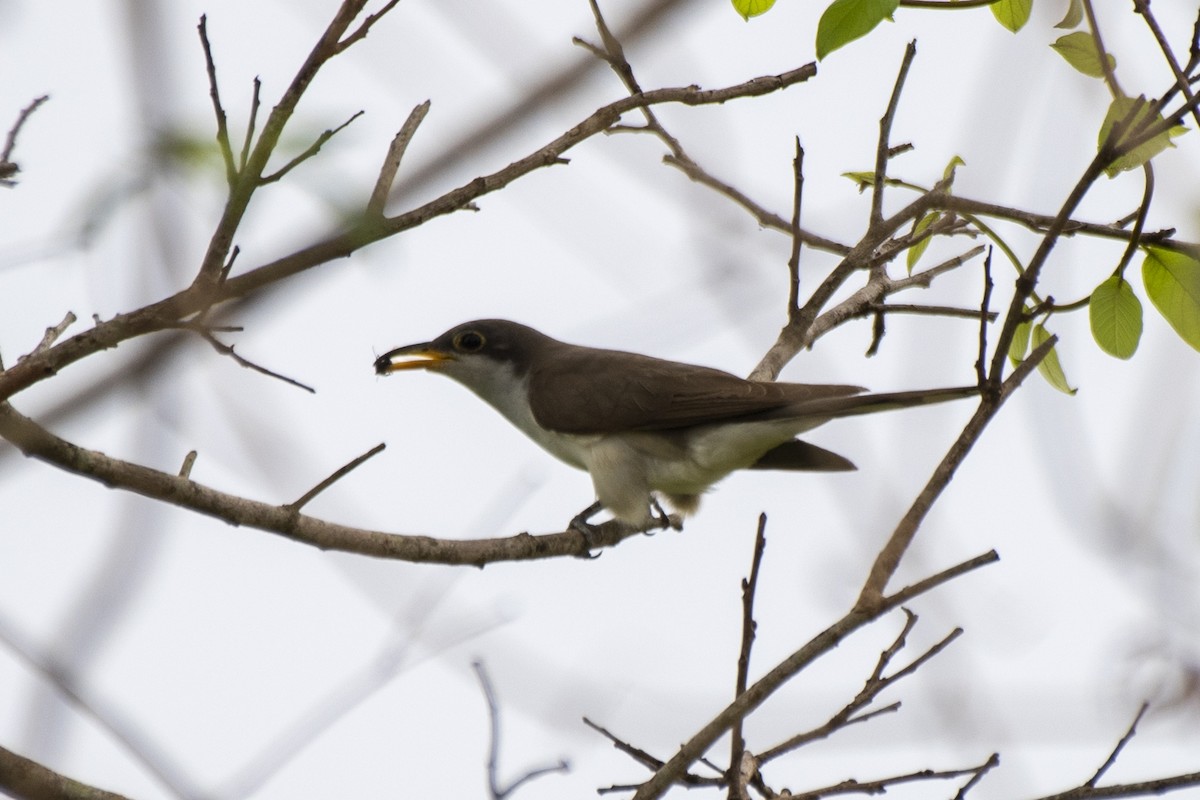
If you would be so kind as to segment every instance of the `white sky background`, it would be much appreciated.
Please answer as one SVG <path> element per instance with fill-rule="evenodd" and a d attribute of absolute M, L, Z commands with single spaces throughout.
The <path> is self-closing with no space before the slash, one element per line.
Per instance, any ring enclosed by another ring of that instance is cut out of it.
<path fill-rule="evenodd" d="M 966 403 L 830 424 L 810 437 L 860 465 L 853 475 L 742 474 L 725 480 L 683 532 L 629 540 L 598 558 L 472 569 L 417 566 L 325 553 L 113 491 L 0 450 L 0 744 L 82 780 L 136 797 L 484 797 L 487 713 L 469 664 L 485 659 L 503 710 L 502 776 L 567 758 L 573 770 L 520 789 L 523 799 L 593 796 L 595 787 L 641 780 L 646 773 L 581 724 L 582 715 L 664 758 L 731 699 L 740 628 L 739 582 L 748 568 L 758 512 L 770 515 L 753 672 L 758 676 L 848 609 L 877 550 L 972 410 Z M 95 356 L 17 398 L 16 406 L 77 443 L 170 471 L 196 448 L 195 480 L 269 502 L 289 503 L 338 466 L 383 440 L 389 448 L 307 507 L 319 517 L 384 530 L 462 538 L 556 531 L 593 498 L 588 477 L 555 462 L 459 386 L 431 375 L 373 376 L 373 356 L 478 316 L 515 318 L 561 338 L 749 372 L 783 323 L 789 241 L 660 162 L 663 146 L 648 136 L 597 137 L 570 152 L 571 164 L 540 171 L 464 211 L 309 272 L 238 315 L 245 332 L 227 337 L 244 356 L 317 387 L 315 397 L 241 368 L 195 341 L 139 382 L 121 374 L 147 342 Z M 1170 699 L 1200 662 L 1199 362 L 1147 303 L 1144 342 L 1128 364 L 1099 353 L 1081 313 L 1053 320 L 1074 399 L 1033 377 L 990 427 L 923 528 L 895 586 L 996 547 L 1003 560 L 921 599 L 909 659 L 959 625 L 967 636 L 880 700 L 904 708 L 777 763 L 769 780 L 798 789 L 839 780 L 976 765 L 997 749 L 1003 762 L 974 792 L 980 798 L 1033 796 L 1079 784 L 1101 763 L 1145 697 Z M 206 12 L 232 132 L 241 135 L 253 76 L 263 78 L 264 117 L 333 11 L 333 1 L 0 4 L 0 123 L 44 91 L 53 96 L 21 133 L 21 185 L 0 193 L 0 350 L 10 365 L 70 308 L 83 320 L 130 310 L 184 286 L 195 270 L 224 198 L 215 161 L 165 173 L 147 151 L 159 131 L 207 144 L 214 128 L 195 23 Z M 893 162 L 893 174 L 928 185 L 960 154 L 958 193 L 1053 214 L 1090 157 L 1107 94 L 1046 47 L 1065 4 L 1040 2 L 1028 30 L 1012 37 L 987 13 L 909 12 L 821 64 L 819 77 L 778 94 L 709 108 L 659 107 L 660 118 L 702 165 L 784 215 L 790 210 L 793 136 L 806 146 L 805 226 L 844 242 L 858 238 L 870 203 L 839 173 L 871 167 L 878 124 L 907 40 L 919 45 L 892 138 L 918 148 Z M 291 153 L 362 108 L 368 112 L 282 183 L 261 191 L 239 235 L 239 267 L 250 268 L 306 244 L 365 201 L 389 140 L 416 103 L 433 100 L 399 175 L 402 184 L 542 81 L 590 59 L 570 37 L 596 38 L 585 0 L 535 4 L 407 1 L 316 80 L 284 140 Z M 810 62 L 816 15 L 809 3 L 787 2 L 749 25 L 717 0 L 687 4 L 626 50 L 644 87 L 729 85 Z M 791 363 L 784 379 L 862 383 L 880 391 L 970 383 L 976 346 L 972 322 L 891 317 L 879 357 L 864 359 L 871 323 L 849 324 Z M 752 751 L 819 723 L 853 696 L 900 625 L 899 614 L 853 637 L 795 681 L 747 725 Z M 574 90 L 430 175 L 393 212 L 508 164 L 624 93 L 599 63 Z M 1200 711 L 1161 702 L 1108 778 L 1120 782 L 1200 769 Z M 1158 94 L 1170 78 L 1145 29 L 1123 4 L 1097 3 L 1125 90 Z M 1158 192 L 1149 225 L 1198 239 L 1194 132 L 1157 160 Z M 1110 272 L 1121 248 L 1074 240 L 1062 244 L 1045 272 L 1044 292 L 1064 301 L 1084 295 Z M 172 789 L 17 654 L 54 658 L 103 719 L 150 743 Z M 1142 194 L 1139 176 L 1100 183 L 1079 216 L 1107 222 L 1131 212 Z M 970 267 L 903 301 L 977 304 L 980 270 Z M 1162 25 L 1184 54 L 1195 9 L 1155 3 Z M 811 250 L 802 260 L 809 287 L 836 261 Z M 641 5 L 631 1 L 603 5 L 618 31 Z M 995 308 L 1005 308 L 1012 275 L 997 258 Z M 386 679 L 364 680 L 383 653 L 396 666 Z M 924 264 L 957 251 L 935 244 Z M 1036 240 L 1013 237 L 1026 258 Z"/>

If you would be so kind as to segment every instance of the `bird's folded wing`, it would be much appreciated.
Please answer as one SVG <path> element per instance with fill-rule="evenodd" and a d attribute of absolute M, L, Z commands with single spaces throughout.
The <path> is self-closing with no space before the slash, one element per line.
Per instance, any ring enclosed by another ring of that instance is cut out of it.
<path fill-rule="evenodd" d="M 590 434 L 673 429 L 763 415 L 790 406 L 854 395 L 864 391 L 861 387 L 837 385 L 812 385 L 748 381 L 723 371 L 628 353 L 590 350 L 575 355 L 549 360 L 532 368 L 528 377 L 533 416 L 542 427 L 562 433 Z"/>

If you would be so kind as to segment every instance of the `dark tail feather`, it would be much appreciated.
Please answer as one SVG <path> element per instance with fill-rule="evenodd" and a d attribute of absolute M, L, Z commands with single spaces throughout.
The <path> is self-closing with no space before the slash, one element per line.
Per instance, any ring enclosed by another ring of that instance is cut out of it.
<path fill-rule="evenodd" d="M 788 410 L 799 416 L 835 418 L 927 405 L 979 396 L 979 387 L 972 386 L 927 390 L 921 390 L 861 395 L 813 400 L 797 404 Z"/>
<path fill-rule="evenodd" d="M 852 471 L 857 469 L 851 461 L 833 452 L 806 442 L 794 439 L 777 446 L 758 459 L 749 469 L 800 471 Z"/>

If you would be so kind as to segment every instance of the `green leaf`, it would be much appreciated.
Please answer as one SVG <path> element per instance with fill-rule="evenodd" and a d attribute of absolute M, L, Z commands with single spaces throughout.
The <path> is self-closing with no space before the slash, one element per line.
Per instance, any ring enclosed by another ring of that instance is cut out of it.
<path fill-rule="evenodd" d="M 773 7 L 775 0 L 731 0 L 736 11 L 747 21 L 751 18 L 765 13 Z"/>
<path fill-rule="evenodd" d="M 1083 14 L 1082 0 L 1070 0 L 1068 9 L 1062 20 L 1053 27 L 1060 29 L 1072 29 L 1079 25 L 1082 20 Z"/>
<path fill-rule="evenodd" d="M 823 60 L 826 55 L 867 34 L 886 18 L 890 20 L 899 4 L 899 0 L 835 0 L 826 9 L 820 18 L 816 38 L 816 53 L 818 60 Z"/>
<path fill-rule="evenodd" d="M 1095 41 L 1089 33 L 1078 31 L 1061 37 L 1049 46 L 1055 50 L 1073 67 L 1082 73 L 1091 77 L 1103 77 L 1104 70 L 1100 61 Z M 1110 54 L 1106 53 L 1105 57 L 1111 71 L 1116 65 L 1116 59 Z"/>
<path fill-rule="evenodd" d="M 842 172 L 842 177 L 848 178 L 856 183 L 860 193 L 872 187 L 875 182 L 875 171 Z"/>
<path fill-rule="evenodd" d="M 992 12 L 998 21 L 1007 29 L 1015 33 L 1023 27 L 1031 16 L 1032 0 L 999 0 L 990 5 Z"/>
<path fill-rule="evenodd" d="M 953 179 L 957 167 L 966 165 L 966 161 L 956 154 L 951 159 L 944 170 L 943 179 Z"/>
<path fill-rule="evenodd" d="M 1091 296 L 1089 304 L 1089 317 L 1093 337 L 1101 349 L 1112 356 L 1122 359 L 1129 359 L 1136 351 L 1143 328 L 1141 304 L 1128 282 L 1118 275 L 1113 275 L 1096 287 Z"/>
<path fill-rule="evenodd" d="M 932 237 L 927 237 L 910 247 L 907 254 L 907 272 L 911 275 L 913 268 L 932 240 Z M 915 223 L 912 232 L 914 239 L 919 235 L 941 216 L 940 212 L 934 211 L 928 213 Z"/>
<path fill-rule="evenodd" d="M 1055 347 L 1051 349 L 1038 365 L 1037 370 L 1051 386 L 1067 394 L 1074 395 L 1078 390 L 1070 387 L 1059 360 Z M 1033 346 L 1035 349 L 1048 340 L 1052 334 L 1040 323 L 1033 326 L 1031 338 Z"/>
<path fill-rule="evenodd" d="M 1013 338 L 1010 344 L 1008 355 L 1011 363 L 1014 367 L 1020 364 L 1024 359 L 1028 351 L 1029 347 L 1031 324 L 1027 321 L 1018 324 L 1014 332 Z"/>
<path fill-rule="evenodd" d="M 1147 247 L 1142 269 L 1147 294 L 1154 305 L 1182 339 L 1194 348 L 1200 351 L 1200 261 L 1184 254 L 1157 247 Z"/>
<path fill-rule="evenodd" d="M 1119 96 L 1113 100 L 1100 131 L 1099 146 L 1104 147 L 1114 126 L 1121 124 L 1118 138 L 1113 144 L 1123 153 L 1104 169 L 1110 178 L 1121 172 L 1138 168 L 1168 147 L 1172 147 L 1171 138 L 1187 130 L 1180 125 L 1162 132 L 1132 148 L 1128 147 L 1127 143 L 1141 138 L 1145 129 L 1162 121 L 1162 116 L 1153 113 L 1144 96 L 1134 98 Z"/>

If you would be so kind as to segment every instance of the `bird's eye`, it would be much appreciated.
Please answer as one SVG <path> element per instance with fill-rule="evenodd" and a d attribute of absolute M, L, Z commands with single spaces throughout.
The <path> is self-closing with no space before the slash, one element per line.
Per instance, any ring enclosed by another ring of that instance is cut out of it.
<path fill-rule="evenodd" d="M 486 340 L 483 335 L 475 331 L 466 331 L 456 335 L 453 340 L 453 344 L 456 350 L 469 353 L 478 351 L 483 348 Z"/>

